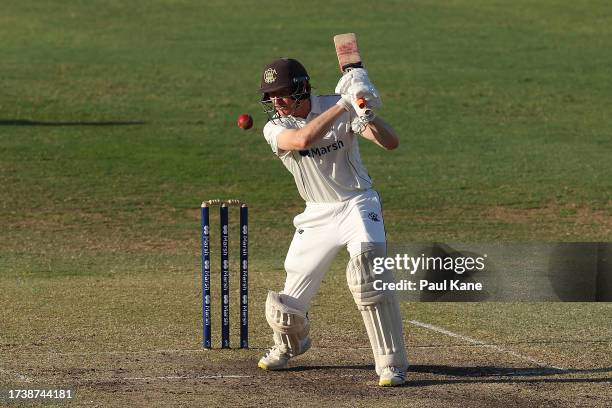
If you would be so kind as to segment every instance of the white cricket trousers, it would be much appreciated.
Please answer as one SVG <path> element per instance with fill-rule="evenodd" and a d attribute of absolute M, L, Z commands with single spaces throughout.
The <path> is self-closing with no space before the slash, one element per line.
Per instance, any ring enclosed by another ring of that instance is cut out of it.
<path fill-rule="evenodd" d="M 286 280 L 282 293 L 297 299 L 304 311 L 308 311 L 312 299 L 318 291 L 321 283 L 339 249 L 345 245 L 351 257 L 358 255 L 371 243 L 381 244 L 386 242 L 384 223 L 379 195 L 375 190 L 366 190 L 361 194 L 347 201 L 335 203 L 317 203 L 307 202 L 304 212 L 294 218 L 295 233 L 285 260 Z"/>

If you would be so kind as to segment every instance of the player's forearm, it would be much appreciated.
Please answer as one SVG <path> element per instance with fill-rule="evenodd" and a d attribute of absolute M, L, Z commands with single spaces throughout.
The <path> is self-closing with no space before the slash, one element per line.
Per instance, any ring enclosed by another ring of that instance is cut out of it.
<path fill-rule="evenodd" d="M 394 129 L 383 120 L 377 117 L 367 125 L 365 130 L 362 135 L 382 147 L 388 150 L 396 149 L 399 145 L 399 139 Z"/>
<path fill-rule="evenodd" d="M 310 122 L 296 132 L 296 137 L 302 149 L 306 149 L 319 140 L 327 133 L 332 125 L 342 114 L 346 112 L 341 106 L 334 105 Z"/>

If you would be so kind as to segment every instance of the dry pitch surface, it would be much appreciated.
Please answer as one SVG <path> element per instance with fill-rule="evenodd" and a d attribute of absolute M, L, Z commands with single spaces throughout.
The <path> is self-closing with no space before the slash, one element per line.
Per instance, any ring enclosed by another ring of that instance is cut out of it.
<path fill-rule="evenodd" d="M 406 320 L 407 338 L 411 366 L 407 386 L 392 389 L 377 387 L 370 351 L 361 327 L 347 327 L 337 336 L 330 332 L 332 321 L 317 321 L 313 334 L 316 344 L 308 353 L 295 359 L 288 370 L 281 372 L 265 372 L 256 367 L 257 358 L 265 351 L 266 329 L 258 327 L 249 350 L 227 350 L 173 349 L 157 350 L 69 351 L 69 347 L 59 346 L 60 352 L 37 352 L 35 347 L 3 347 L 2 384 L 23 388 L 49 386 L 73 388 L 77 394 L 70 406 L 266 406 L 270 404 L 292 406 L 413 406 L 442 407 L 541 406 L 554 407 L 577 406 L 608 407 L 612 402 L 612 371 L 610 329 L 600 325 L 610 313 L 610 304 L 448 304 L 404 305 L 404 316 L 411 314 L 415 320 Z M 431 324 L 415 319 L 424 316 L 433 321 L 452 323 Z M 326 309 L 321 305 L 313 310 L 320 315 Z M 596 325 L 583 324 L 589 320 Z"/>

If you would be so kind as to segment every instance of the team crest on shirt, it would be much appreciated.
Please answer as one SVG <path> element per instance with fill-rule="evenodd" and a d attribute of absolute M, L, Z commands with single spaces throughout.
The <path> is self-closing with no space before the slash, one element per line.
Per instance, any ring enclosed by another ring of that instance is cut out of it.
<path fill-rule="evenodd" d="M 376 222 L 380 222 L 379 215 L 377 213 L 373 212 L 369 212 L 368 214 L 368 218 L 373 221 Z"/>
<path fill-rule="evenodd" d="M 264 81 L 269 84 L 275 82 L 276 78 L 277 78 L 277 74 L 276 70 L 272 68 L 268 68 L 264 73 Z"/>

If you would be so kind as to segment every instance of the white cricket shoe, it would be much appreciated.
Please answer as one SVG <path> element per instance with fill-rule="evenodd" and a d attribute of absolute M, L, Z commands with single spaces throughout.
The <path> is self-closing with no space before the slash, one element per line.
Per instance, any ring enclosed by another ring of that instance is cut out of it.
<path fill-rule="evenodd" d="M 390 366 L 382 369 L 379 379 L 379 386 L 399 386 L 404 384 L 406 380 L 406 371 L 398 368 Z"/>
<path fill-rule="evenodd" d="M 289 352 L 288 347 L 284 344 L 276 344 L 266 352 L 266 354 L 258 361 L 258 367 L 265 370 L 281 370 L 287 367 L 289 359 L 295 356 Z M 311 346 L 310 338 L 306 338 L 300 348 L 301 354 L 307 351 Z"/>
<path fill-rule="evenodd" d="M 288 361 L 291 357 L 287 350 L 286 345 L 283 344 L 279 345 L 275 345 L 267 351 L 265 355 L 260 359 L 258 363 L 258 367 L 265 370 L 280 370 L 286 368 Z"/>

